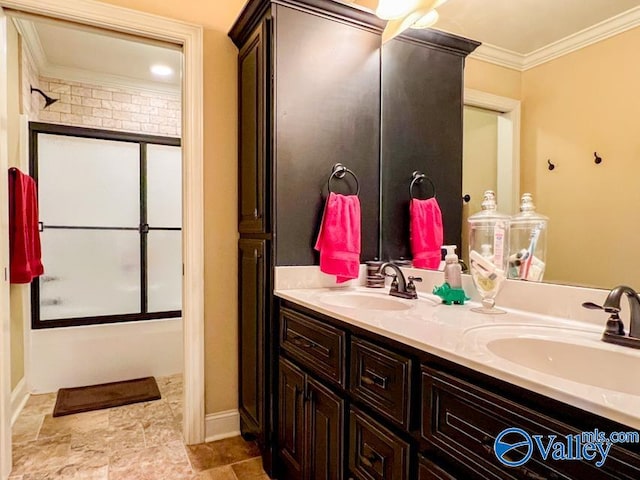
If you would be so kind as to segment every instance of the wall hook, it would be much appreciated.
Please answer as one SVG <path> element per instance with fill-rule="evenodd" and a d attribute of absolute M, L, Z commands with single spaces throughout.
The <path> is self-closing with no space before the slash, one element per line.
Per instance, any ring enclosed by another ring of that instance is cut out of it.
<path fill-rule="evenodd" d="M 595 161 L 594 159 L 594 161 L 596 165 L 597 165 L 601 164 L 603 160 L 597 153 L 598 152 L 594 152 Z"/>
<path fill-rule="evenodd" d="M 554 170 L 556 166 L 552 163 L 550 159 L 548 159 L 548 170 L 550 171 Z"/>

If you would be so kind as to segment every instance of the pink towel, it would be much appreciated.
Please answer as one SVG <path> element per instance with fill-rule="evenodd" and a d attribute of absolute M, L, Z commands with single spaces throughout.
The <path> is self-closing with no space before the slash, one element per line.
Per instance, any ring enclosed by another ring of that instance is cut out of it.
<path fill-rule="evenodd" d="M 412 199 L 410 205 L 410 241 L 413 258 L 413 265 L 418 268 L 437 269 L 441 260 L 441 249 L 443 241 L 443 230 L 441 210 L 435 197 L 424 200 L 418 199 Z"/>
<path fill-rule="evenodd" d="M 325 206 L 322 222 L 316 244 L 315 249 L 320 252 L 320 268 L 322 272 L 336 276 L 337 283 L 342 283 L 359 277 L 361 242 L 361 213 L 359 199 L 354 195 L 346 196 L 334 193 L 330 193 Z"/>
<path fill-rule="evenodd" d="M 44 270 L 41 260 L 41 247 L 38 226 L 38 208 L 35 181 L 29 176 L 24 174 L 17 169 L 11 169 L 9 176 L 9 219 L 10 253 L 10 283 L 17 284 L 30 283 L 33 278 L 43 274 Z"/>

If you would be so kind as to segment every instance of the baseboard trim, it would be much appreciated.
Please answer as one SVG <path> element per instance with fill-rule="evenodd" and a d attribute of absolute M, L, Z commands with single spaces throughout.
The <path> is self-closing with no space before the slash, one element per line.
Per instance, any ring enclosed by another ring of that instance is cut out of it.
<path fill-rule="evenodd" d="M 210 442 L 236 436 L 240 435 L 240 417 L 238 409 L 225 411 L 206 415 L 205 420 L 205 441 Z"/>
<path fill-rule="evenodd" d="M 29 398 L 29 394 L 27 386 L 26 378 L 23 377 L 12 392 L 11 395 L 11 412 L 12 414 L 11 421 L 12 427 L 23 409 Z"/>

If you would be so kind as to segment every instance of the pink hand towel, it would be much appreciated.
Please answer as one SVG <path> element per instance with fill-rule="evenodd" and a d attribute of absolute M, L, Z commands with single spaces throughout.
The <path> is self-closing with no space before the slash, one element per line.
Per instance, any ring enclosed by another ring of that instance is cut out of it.
<path fill-rule="evenodd" d="M 352 279 L 358 278 L 359 274 L 361 245 L 361 213 L 359 199 L 356 195 L 346 196 L 334 193 L 330 193 L 325 206 L 322 222 L 316 244 L 315 249 L 320 252 L 320 268 L 322 272 L 336 276 L 337 283 L 342 283 Z"/>
<path fill-rule="evenodd" d="M 410 205 L 410 241 L 413 258 L 413 265 L 418 268 L 437 269 L 441 260 L 441 249 L 443 241 L 443 230 L 441 210 L 435 197 L 424 200 L 418 199 L 412 199 Z"/>
<path fill-rule="evenodd" d="M 29 176 L 24 174 L 17 169 L 13 169 L 9 174 L 9 219 L 10 253 L 10 283 L 17 284 L 29 283 L 36 277 L 43 274 L 44 270 L 41 260 L 41 247 L 38 226 L 38 207 L 35 181 Z"/>

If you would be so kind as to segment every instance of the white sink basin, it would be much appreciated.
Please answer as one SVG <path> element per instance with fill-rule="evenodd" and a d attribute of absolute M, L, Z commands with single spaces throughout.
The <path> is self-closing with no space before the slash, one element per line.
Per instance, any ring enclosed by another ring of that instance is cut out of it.
<path fill-rule="evenodd" d="M 547 374 L 567 379 L 576 382 L 634 395 L 640 395 L 640 358 L 632 353 L 614 350 L 602 346 L 577 344 L 536 337 L 515 337 L 511 338 L 502 338 L 489 341 L 486 346 L 489 351 L 495 355 L 522 366 Z"/>
<path fill-rule="evenodd" d="M 511 371 L 533 370 L 543 374 L 565 379 L 574 382 L 623 393 L 640 396 L 640 350 L 611 345 L 601 341 L 602 329 L 596 326 L 583 328 L 562 327 L 520 324 L 504 324 L 500 325 L 487 325 L 468 329 L 463 336 L 464 341 L 468 348 L 483 355 L 488 360 L 492 358 L 499 362 L 507 361 Z"/>
<path fill-rule="evenodd" d="M 413 302 L 417 300 L 404 300 L 380 293 L 374 293 L 370 294 L 355 292 L 347 292 L 343 293 L 330 293 L 324 294 L 320 297 L 320 301 L 330 306 L 366 310 L 399 311 L 411 309 L 413 305 L 409 302 Z"/>

